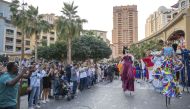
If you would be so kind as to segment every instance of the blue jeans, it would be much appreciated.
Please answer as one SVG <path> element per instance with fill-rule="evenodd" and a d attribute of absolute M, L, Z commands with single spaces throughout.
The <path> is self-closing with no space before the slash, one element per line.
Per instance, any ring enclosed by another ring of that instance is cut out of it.
<path fill-rule="evenodd" d="M 79 89 L 82 90 L 84 89 L 84 78 L 80 78 L 80 84 Z"/>
<path fill-rule="evenodd" d="M 91 78 L 89 75 L 87 78 L 87 87 L 91 86 L 92 83 Z"/>
<path fill-rule="evenodd" d="M 16 109 L 16 105 L 12 106 L 4 107 L 0 107 L 0 109 Z"/>
<path fill-rule="evenodd" d="M 84 80 L 84 88 L 87 88 L 88 83 L 87 82 L 87 77 L 85 77 Z"/>
<path fill-rule="evenodd" d="M 73 89 L 72 90 L 73 94 L 76 94 L 77 86 L 78 86 L 78 82 L 77 81 L 73 81 Z"/>
<path fill-rule="evenodd" d="M 53 91 L 54 95 L 60 94 L 59 93 L 59 88 L 60 82 L 59 78 L 55 78 L 53 81 Z"/>
<path fill-rule="evenodd" d="M 32 87 L 32 90 L 30 94 L 29 103 L 28 102 L 30 108 L 31 107 L 33 106 L 33 104 L 37 105 L 39 98 L 40 94 L 39 96 L 40 92 L 40 87 Z M 34 100 L 35 103 L 33 103 Z"/>

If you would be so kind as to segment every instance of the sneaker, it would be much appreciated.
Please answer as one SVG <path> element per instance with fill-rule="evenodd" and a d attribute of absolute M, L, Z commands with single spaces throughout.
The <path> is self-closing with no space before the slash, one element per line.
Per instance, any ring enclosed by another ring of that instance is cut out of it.
<path fill-rule="evenodd" d="M 49 102 L 51 100 L 47 99 L 46 102 Z"/>
<path fill-rule="evenodd" d="M 35 107 L 39 109 L 40 107 L 40 105 L 36 105 Z"/>
<path fill-rule="evenodd" d="M 41 102 L 45 104 L 47 102 L 44 100 Z"/>

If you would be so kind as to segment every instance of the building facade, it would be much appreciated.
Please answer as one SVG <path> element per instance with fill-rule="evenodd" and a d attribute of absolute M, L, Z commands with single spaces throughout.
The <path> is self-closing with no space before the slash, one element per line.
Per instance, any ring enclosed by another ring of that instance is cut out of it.
<path fill-rule="evenodd" d="M 177 44 L 178 46 L 185 47 L 188 49 L 190 49 L 190 31 L 190 1 L 188 0 L 179 0 L 177 3 L 171 6 L 173 10 L 172 9 L 171 15 L 172 19 L 162 28 L 155 33 L 141 40 L 134 44 L 140 45 L 139 46 L 143 44 L 144 43 L 148 42 L 152 40 L 163 41 L 163 42 L 167 41 L 173 44 Z"/>
<path fill-rule="evenodd" d="M 44 33 L 46 32 L 42 32 L 36 37 L 34 34 L 32 37 L 32 47 L 31 45 L 32 50 L 34 50 L 36 46 L 36 42 L 37 40 L 37 44 L 40 45 L 41 42 L 44 41 L 45 41 L 48 47 L 50 44 L 54 44 L 57 40 L 57 35 L 55 27 L 54 28 L 49 31 L 50 32 Z M 47 21 L 48 23 L 52 25 L 56 23 L 55 22 L 58 18 L 58 17 L 54 15 L 56 14 L 42 14 L 43 18 L 43 20 Z"/>
<path fill-rule="evenodd" d="M 82 33 L 82 35 L 88 35 L 86 34 L 95 35 L 93 36 L 97 37 L 101 39 L 109 45 L 110 43 L 110 42 L 107 38 L 107 31 L 97 30 L 84 30 Z"/>
<path fill-rule="evenodd" d="M 151 35 L 159 30 L 165 26 L 169 22 L 173 19 L 172 13 L 175 11 L 171 9 L 167 9 L 166 7 L 162 6 L 160 6 L 157 11 L 156 11 L 147 18 L 145 26 L 145 37 L 147 37 Z"/>
<path fill-rule="evenodd" d="M 15 26 L 11 24 L 11 18 L 10 3 L 3 0 L 0 0 L 0 54 L 11 55 L 17 53 L 19 53 L 21 50 L 21 42 L 22 44 L 21 40 L 22 34 Z M 31 42 L 31 37 L 27 36 L 26 38 L 25 36 L 25 40 L 24 42 L 25 46 L 25 50 L 30 50 Z"/>
<path fill-rule="evenodd" d="M 114 58 L 118 57 L 123 55 L 123 47 L 125 46 L 129 46 L 129 45 L 138 41 L 138 15 L 137 6 L 135 5 L 129 5 L 127 6 L 119 6 L 113 7 L 113 23 L 112 38 L 112 42 L 114 46 L 115 50 L 114 49 L 114 53 L 112 49 L 113 56 L 115 56 Z"/>
<path fill-rule="evenodd" d="M 11 17 L 10 4 L 12 4 L 8 2 L 3 0 L 0 0 L 0 55 L 5 54 L 3 55 L 8 55 L 14 57 L 14 56 L 16 57 L 21 55 L 22 41 L 22 33 L 18 28 L 11 24 Z M 34 50 L 36 46 L 36 42 L 37 40 L 38 44 L 44 39 L 47 43 L 48 47 L 51 44 L 56 42 L 57 38 L 56 30 L 54 29 L 53 29 L 49 31 L 51 32 L 46 33 L 42 33 L 38 35 L 40 36 L 35 37 L 35 35 L 30 36 L 26 36 L 25 39 L 24 43 L 25 49 L 25 54 L 28 54 L 32 55 L 32 50 Z M 43 19 L 49 22 L 50 24 L 54 24 L 56 19 L 59 18 L 53 14 L 44 14 L 43 17 Z"/>
<path fill-rule="evenodd" d="M 171 5 L 171 9 L 167 9 L 166 7 L 162 6 L 159 7 L 157 11 L 156 11 L 147 18 L 145 26 L 145 37 L 148 37 L 157 32 L 162 28 L 165 26 L 173 19 L 178 15 L 178 13 L 184 9 L 189 7 L 190 1 L 188 0 L 179 0 L 177 3 L 172 6 Z"/>

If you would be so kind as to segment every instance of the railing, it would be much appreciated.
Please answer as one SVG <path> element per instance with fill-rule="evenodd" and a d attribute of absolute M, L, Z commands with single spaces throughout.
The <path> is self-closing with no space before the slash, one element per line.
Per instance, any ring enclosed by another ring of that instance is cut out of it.
<path fill-rule="evenodd" d="M 5 51 L 9 52 L 13 52 L 13 49 L 5 49 Z"/>
<path fill-rule="evenodd" d="M 7 44 L 11 44 L 12 46 L 13 42 L 14 41 L 8 41 L 4 42 Z"/>
<path fill-rule="evenodd" d="M 21 45 L 23 43 L 19 42 L 16 42 L 16 45 Z"/>
<path fill-rule="evenodd" d="M 14 37 L 14 33 L 6 32 L 6 37 Z"/>
<path fill-rule="evenodd" d="M 23 36 L 21 35 L 17 35 L 17 38 L 21 38 Z"/>

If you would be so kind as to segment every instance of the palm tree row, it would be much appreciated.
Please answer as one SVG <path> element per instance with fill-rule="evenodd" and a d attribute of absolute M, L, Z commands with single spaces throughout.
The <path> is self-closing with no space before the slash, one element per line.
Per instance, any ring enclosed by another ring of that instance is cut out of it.
<path fill-rule="evenodd" d="M 12 14 L 12 23 L 20 29 L 22 33 L 22 55 L 21 57 L 23 60 L 24 56 L 24 39 L 26 36 L 30 36 L 34 34 L 35 34 L 36 38 L 37 39 L 37 36 L 42 32 L 46 33 L 52 29 L 53 29 L 53 25 L 50 25 L 47 21 L 43 20 L 43 16 L 39 15 L 38 8 L 39 7 L 35 8 L 34 6 L 28 6 L 27 10 L 24 10 L 23 6 L 19 5 L 20 4 L 18 0 L 13 0 L 11 6 L 10 6 Z M 61 11 L 63 15 L 59 17 L 54 26 L 56 26 L 56 29 L 59 40 L 66 40 L 67 42 L 67 63 L 70 64 L 71 62 L 71 44 L 73 37 L 80 36 L 80 33 L 83 29 L 83 23 L 87 22 L 87 20 L 83 19 L 80 18 L 77 14 L 77 10 L 78 6 L 75 6 L 73 1 L 71 4 L 67 3 L 63 3 L 64 6 Z M 37 61 L 37 51 L 35 51 L 35 56 Z M 36 49 L 34 50 L 37 50 L 37 40 L 36 41 Z"/>
<path fill-rule="evenodd" d="M 12 2 L 10 6 L 10 9 L 12 13 L 11 20 L 13 24 L 14 25 L 21 30 L 22 34 L 22 52 L 21 59 L 25 58 L 24 57 L 24 41 L 26 36 L 30 36 L 35 35 L 36 43 L 35 56 L 37 61 L 37 36 L 42 32 L 46 33 L 52 29 L 56 26 L 56 29 L 59 40 L 66 40 L 67 42 L 67 64 L 71 64 L 71 43 L 73 38 L 77 36 L 80 36 L 80 32 L 82 31 L 83 27 L 83 23 L 87 22 L 87 20 L 83 19 L 80 18 L 77 14 L 77 10 L 78 6 L 74 6 L 74 2 L 70 3 L 72 4 L 66 3 L 63 4 L 64 6 L 61 11 L 63 15 L 58 18 L 60 19 L 57 20 L 55 25 L 50 25 L 47 21 L 43 20 L 43 16 L 39 15 L 38 8 L 37 6 L 37 8 L 31 5 L 27 7 L 26 11 L 24 7 L 24 6 L 20 4 L 19 0 L 12 0 Z M 20 95 L 18 98 L 18 104 L 21 104 L 19 103 Z M 19 109 L 19 105 L 18 106 Z"/>
<path fill-rule="evenodd" d="M 27 7 L 27 10 L 25 10 L 23 5 L 20 5 L 20 2 L 17 0 L 13 0 L 11 6 L 10 4 L 10 9 L 12 13 L 11 19 L 13 24 L 18 28 L 21 30 L 22 36 L 22 42 L 21 59 L 25 58 L 24 57 L 24 52 L 25 44 L 24 46 L 25 37 L 27 36 L 29 37 L 33 35 L 34 33 L 36 39 L 38 34 L 40 34 L 42 31 L 47 32 L 51 29 L 52 29 L 52 26 L 46 21 L 41 18 L 43 18 L 40 14 L 39 16 L 38 7 L 36 9 L 35 7 L 31 5 Z M 37 44 L 37 40 L 36 41 Z"/>

